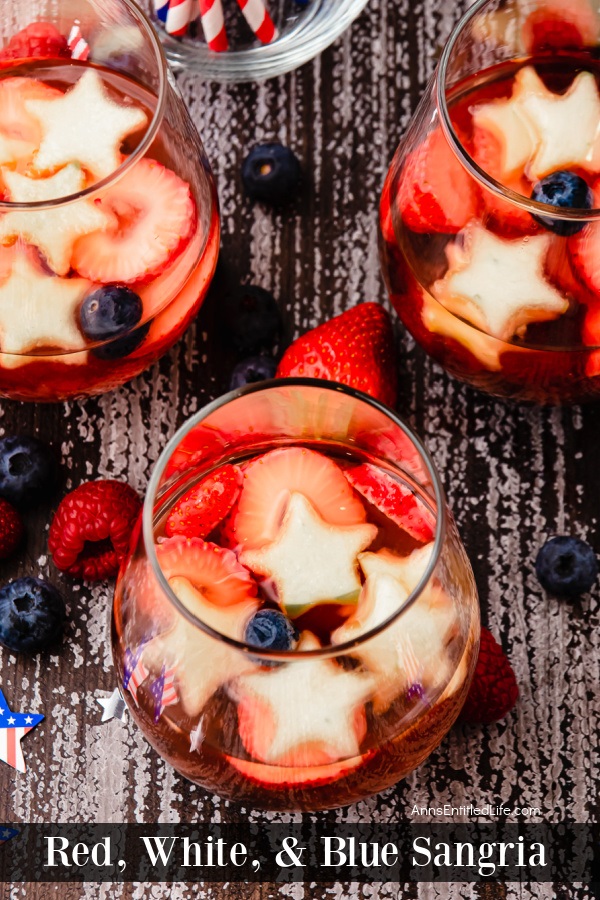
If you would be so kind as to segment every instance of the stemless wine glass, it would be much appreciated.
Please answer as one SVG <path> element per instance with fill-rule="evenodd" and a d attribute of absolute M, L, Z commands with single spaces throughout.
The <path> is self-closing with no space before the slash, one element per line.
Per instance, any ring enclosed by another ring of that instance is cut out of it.
<path fill-rule="evenodd" d="M 169 74 L 161 46 L 149 21 L 132 0 L 3 0 L 0 30 L 0 156 L 2 196 L 0 203 L 0 395 L 25 400 L 52 401 L 104 392 L 122 383 L 146 369 L 180 337 L 203 301 L 215 268 L 219 242 L 218 206 L 211 171 L 198 135 Z"/>
<path fill-rule="evenodd" d="M 162 454 L 148 488 L 143 516 L 116 585 L 111 642 L 119 682 L 133 717 L 153 747 L 183 776 L 218 794 L 261 808 L 307 810 L 345 805 L 390 786 L 420 764 L 442 740 L 464 704 L 479 646 L 479 610 L 472 572 L 429 455 L 407 426 L 382 404 L 347 387 L 309 379 L 284 379 L 241 388 L 209 404 L 179 431 Z M 342 597 L 294 609 L 287 584 L 261 576 L 252 554 L 276 547 L 283 553 L 282 578 L 291 578 L 300 594 L 325 578 Z M 282 620 L 280 605 L 287 611 L 297 635 L 289 646 L 258 644 L 248 622 Z M 385 483 L 387 494 L 396 498 L 404 527 L 389 518 L 378 500 L 350 487 L 361 475 Z M 350 595 L 340 573 L 348 563 L 349 552 L 354 579 L 362 569 L 356 593 Z M 368 552 L 346 551 L 348 535 Z M 282 550 L 292 520 L 302 525 Z M 302 529 L 320 535 L 312 544 Z"/>
<path fill-rule="evenodd" d="M 381 199 L 381 259 L 390 297 L 404 324 L 427 353 L 457 378 L 494 395 L 541 403 L 573 402 L 596 397 L 600 392 L 600 270 L 596 262 L 600 248 L 600 96 L 598 92 L 600 23 L 598 0 L 578 0 L 567 4 L 553 0 L 479 0 L 460 21 L 444 49 L 443 56 L 391 164 Z"/>

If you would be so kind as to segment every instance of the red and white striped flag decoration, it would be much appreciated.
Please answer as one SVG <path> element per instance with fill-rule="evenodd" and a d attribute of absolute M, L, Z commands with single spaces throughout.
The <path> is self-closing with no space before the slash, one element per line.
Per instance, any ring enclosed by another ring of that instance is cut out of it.
<path fill-rule="evenodd" d="M 196 17 L 194 9 L 194 0 L 170 0 L 169 7 L 167 13 L 165 27 L 167 33 L 172 36 L 177 37 L 183 36 L 187 31 L 189 25 Z"/>
<path fill-rule="evenodd" d="M 238 4 L 243 13 L 246 20 L 257 38 L 263 43 L 267 44 L 272 42 L 279 36 L 276 28 L 268 12 L 263 0 L 238 0 Z"/>
<path fill-rule="evenodd" d="M 137 694 L 139 688 L 146 679 L 149 673 L 141 660 L 144 644 L 137 649 L 135 655 L 128 648 L 125 655 L 123 687 L 129 691 L 136 705 L 138 705 Z"/>
<path fill-rule="evenodd" d="M 208 48 L 216 52 L 228 51 L 229 46 L 225 28 L 222 0 L 199 0 L 201 23 Z"/>
<path fill-rule="evenodd" d="M 68 47 L 71 53 L 71 57 L 76 60 L 85 61 L 89 58 L 90 52 L 90 48 L 81 31 L 80 23 L 77 19 L 73 25 L 68 38 Z"/>
<path fill-rule="evenodd" d="M 0 691 L 0 760 L 23 774 L 26 770 L 23 752 L 20 743 L 23 737 L 44 719 L 44 715 L 38 714 L 11 712 L 2 691 Z"/>
<path fill-rule="evenodd" d="M 163 665 L 160 676 L 150 685 L 150 693 L 154 700 L 154 723 L 158 722 L 165 708 L 178 702 L 178 697 L 175 689 L 174 682 L 175 670 L 171 668 L 167 670 Z"/>

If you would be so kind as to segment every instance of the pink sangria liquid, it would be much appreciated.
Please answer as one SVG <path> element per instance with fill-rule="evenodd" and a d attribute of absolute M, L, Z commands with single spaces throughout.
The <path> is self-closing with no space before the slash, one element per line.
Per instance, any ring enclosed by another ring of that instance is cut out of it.
<path fill-rule="evenodd" d="M 530 211 L 506 196 L 498 196 L 464 167 L 450 147 L 439 124 L 422 140 L 412 143 L 404 156 L 399 151 L 386 180 L 381 203 L 382 261 L 391 299 L 402 321 L 429 355 L 455 376 L 493 395 L 541 403 L 574 402 L 598 396 L 600 387 L 600 221 L 552 219 L 552 207 Z M 582 211 L 600 207 L 600 70 L 589 54 L 558 52 L 494 66 L 459 84 L 448 99 L 449 118 L 465 152 L 482 171 L 525 201 L 547 197 L 553 187 L 540 194 L 540 187 L 566 172 L 568 180 L 588 192 L 586 205 L 562 204 Z"/>
<path fill-rule="evenodd" d="M 44 208 L 4 206 L 0 213 L 0 394 L 23 400 L 57 400 L 107 391 L 138 374 L 162 355 L 182 334 L 202 302 L 216 265 L 219 239 L 217 204 L 211 179 L 191 140 L 185 151 L 176 116 L 165 114 L 152 142 L 120 177 L 112 177 L 145 140 L 157 107 L 157 97 L 125 74 L 78 61 L 40 60 L 13 66 L 5 62 L 0 80 L 0 183 L 4 204 L 45 203 Z M 61 205 L 61 198 L 85 195 Z"/>
<path fill-rule="evenodd" d="M 426 572 L 433 553 L 436 518 L 423 496 L 394 472 L 366 459 L 342 456 L 321 442 L 290 446 L 235 460 L 190 484 L 189 474 L 171 487 L 155 518 L 155 548 L 161 571 L 189 619 L 168 598 L 143 553 L 135 551 L 123 569 L 116 590 L 113 624 L 113 648 L 120 684 L 134 718 L 157 751 L 183 776 L 223 796 L 261 808 L 307 810 L 345 805 L 390 786 L 420 764 L 441 741 L 462 708 L 476 658 L 479 629 L 477 599 L 460 550 L 453 547 L 433 569 L 416 601 L 391 622 Z M 215 636 L 206 634 L 193 618 L 215 629 Z M 268 649 L 283 652 L 283 657 L 269 658 Z M 363 640 L 374 627 L 379 633 Z"/>

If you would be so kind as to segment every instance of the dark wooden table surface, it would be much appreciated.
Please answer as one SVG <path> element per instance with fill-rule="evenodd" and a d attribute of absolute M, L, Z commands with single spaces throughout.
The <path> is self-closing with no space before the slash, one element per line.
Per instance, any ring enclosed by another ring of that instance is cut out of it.
<path fill-rule="evenodd" d="M 434 455 L 476 573 L 484 622 L 502 639 L 515 667 L 522 695 L 517 710 L 500 724 L 483 728 L 457 726 L 426 763 L 396 788 L 345 810 L 320 815 L 319 821 L 396 821 L 410 816 L 413 805 L 489 803 L 539 807 L 538 821 L 597 821 L 599 788 L 600 645 L 599 592 L 569 605 L 545 596 L 531 568 L 538 546 L 553 533 L 576 533 L 600 549 L 599 407 L 545 410 L 520 408 L 485 398 L 449 379 L 399 330 L 400 411 L 420 433 Z M 366 12 L 336 44 L 302 70 L 264 84 L 226 87 L 183 76 L 179 82 L 215 171 L 222 208 L 222 259 L 244 279 L 269 289 L 280 299 L 290 337 L 363 299 L 385 300 L 377 258 L 377 201 L 386 168 L 450 29 L 466 4 L 442 0 L 371 0 Z M 0 821 L 228 821 L 239 817 L 262 821 L 261 813 L 235 808 L 183 781 L 157 757 L 130 721 L 101 724 L 97 693 L 115 686 L 107 630 L 112 584 L 92 588 L 63 579 L 48 560 L 46 544 L 50 505 L 29 519 L 27 548 L 17 571 L 44 575 L 61 586 L 69 600 L 69 631 L 61 653 L 28 659 L 0 651 L 0 684 L 16 708 L 44 713 L 47 719 L 24 742 L 29 772 L 22 776 L 0 763 Z M 92 476 L 125 479 L 141 492 L 166 441 L 187 417 L 227 388 L 233 356 L 215 327 L 220 295 L 217 288 L 182 341 L 144 376 L 105 397 L 51 407 L 2 402 L 0 409 L 0 431 L 33 433 L 52 443 L 62 457 L 65 490 Z M 291 145 L 302 159 L 306 177 L 302 199 L 281 215 L 251 204 L 241 194 L 240 163 L 251 144 L 273 137 Z M 228 896 L 371 898 L 414 897 L 587 897 L 586 891 L 562 892 L 550 886 L 339 885 L 327 887 L 227 887 Z M 56 887 L 14 885 L 3 890 L 6 898 L 87 897 L 183 898 L 224 896 L 221 886 Z"/>

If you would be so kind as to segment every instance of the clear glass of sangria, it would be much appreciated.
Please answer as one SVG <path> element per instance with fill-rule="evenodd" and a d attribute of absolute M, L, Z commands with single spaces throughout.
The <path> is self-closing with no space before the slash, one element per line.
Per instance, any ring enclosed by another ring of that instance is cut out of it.
<path fill-rule="evenodd" d="M 494 395 L 539 403 L 578 402 L 600 396 L 600 71 L 600 6 L 597 0 L 480 0 L 469 10 L 450 37 L 437 70 L 392 161 L 381 199 L 381 258 L 390 297 L 403 323 L 427 353 L 457 378 Z"/>
<path fill-rule="evenodd" d="M 23 400 L 54 401 L 107 391 L 140 373 L 165 352 L 181 335 L 202 303 L 215 267 L 219 242 L 218 207 L 211 173 L 200 139 L 170 78 L 160 44 L 150 22 L 131 0 L 3 0 L 0 46 L 0 395 Z"/>
<path fill-rule="evenodd" d="M 156 751 L 182 775 L 211 791 L 260 809 L 309 810 L 342 806 L 387 788 L 418 766 L 444 738 L 464 703 L 478 651 L 479 609 L 473 575 L 429 455 L 407 426 L 382 404 L 347 387 L 308 379 L 284 379 L 247 387 L 211 403 L 184 426 L 165 449 L 149 485 L 143 515 L 116 585 L 111 639 L 119 683 L 134 719 Z"/>

